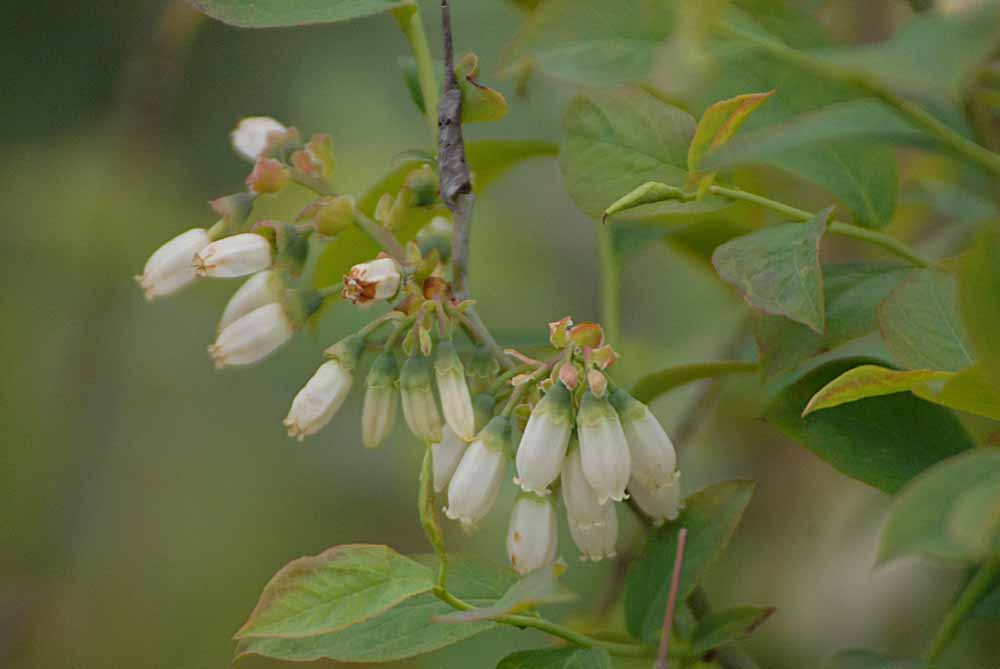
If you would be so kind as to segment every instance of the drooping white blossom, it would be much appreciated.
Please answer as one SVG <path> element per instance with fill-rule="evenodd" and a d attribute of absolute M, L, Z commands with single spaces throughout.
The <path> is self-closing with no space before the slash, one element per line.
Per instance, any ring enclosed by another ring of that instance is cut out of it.
<path fill-rule="evenodd" d="M 219 332 L 239 318 L 264 305 L 281 301 L 281 291 L 280 280 L 272 270 L 266 270 L 253 275 L 243 283 L 231 297 L 224 310 L 218 326 Z"/>
<path fill-rule="evenodd" d="M 451 342 L 444 341 L 439 344 L 435 353 L 434 368 L 437 385 L 441 401 L 441 405 L 445 420 L 455 433 L 463 439 L 471 440 L 475 433 L 475 419 L 471 397 L 465 375 L 463 364 Z"/>
<path fill-rule="evenodd" d="M 581 553 L 580 560 L 591 560 L 595 561 L 616 556 L 616 544 L 618 532 L 618 525 L 616 504 L 604 504 L 605 514 L 602 522 L 585 526 L 575 521 L 572 515 L 568 517 L 571 536 Z"/>
<path fill-rule="evenodd" d="M 393 298 L 399 291 L 401 276 L 399 265 L 391 258 L 385 257 L 353 266 L 348 274 L 344 276 L 344 286 L 342 294 L 345 299 L 360 306 L 369 306 L 377 302 Z"/>
<path fill-rule="evenodd" d="M 683 507 L 683 499 L 680 479 L 682 474 L 678 471 L 674 473 L 670 481 L 653 489 L 647 487 L 635 478 L 630 481 L 628 489 L 629 493 L 641 510 L 653 519 L 654 525 L 660 525 L 667 521 L 675 520 Z"/>
<path fill-rule="evenodd" d="M 433 443 L 441 440 L 442 420 L 435 399 L 432 386 L 432 365 L 428 359 L 419 355 L 410 357 L 403 365 L 399 380 L 404 418 L 410 430 L 418 437 L 427 442 Z"/>
<path fill-rule="evenodd" d="M 398 399 L 395 384 L 398 376 L 395 355 L 390 351 L 384 353 L 373 363 L 368 375 L 362 413 L 362 443 L 369 448 L 375 448 L 381 445 L 394 427 L 398 410 Z"/>
<path fill-rule="evenodd" d="M 507 536 L 507 546 L 508 556 L 512 566 L 519 574 L 523 575 L 550 564 L 556 558 L 558 541 L 558 524 L 554 501 L 549 497 L 541 497 L 531 493 L 522 492 L 518 497 L 512 509 Z"/>
<path fill-rule="evenodd" d="M 598 398 L 588 391 L 584 395 L 577 418 L 583 471 L 587 480 L 598 495 L 598 499 L 602 505 L 609 500 L 622 501 L 626 496 L 626 490 L 631 470 L 631 457 L 624 433 L 617 413 L 606 398 Z"/>
<path fill-rule="evenodd" d="M 453 475 L 467 448 L 467 443 L 458 436 L 447 424 L 442 431 L 442 439 L 432 444 L 433 485 L 436 492 L 444 490 L 449 484 Z"/>
<path fill-rule="evenodd" d="M 277 303 L 271 303 L 258 308 L 239 318 L 222 330 L 215 341 L 208 350 L 217 368 L 250 365 L 260 361 L 290 339 L 294 333 L 295 327 L 282 305 Z"/>
<path fill-rule="evenodd" d="M 233 278 L 255 273 L 269 268 L 272 263 L 272 248 L 270 242 L 261 235 L 254 233 L 241 233 L 212 242 L 194 256 L 193 265 L 198 276 L 218 278 Z"/>
<path fill-rule="evenodd" d="M 448 486 L 448 504 L 444 512 L 449 518 L 461 521 L 468 529 L 474 526 L 492 509 L 500 490 L 506 467 L 505 450 L 510 431 L 508 419 L 497 415 L 466 449 Z"/>
<path fill-rule="evenodd" d="M 562 497 L 568 514 L 577 524 L 585 528 L 606 521 L 608 503 L 601 504 L 598 499 L 598 494 L 587 481 L 583 471 L 580 447 L 574 440 L 570 445 L 562 467 L 560 476 Z"/>
<path fill-rule="evenodd" d="M 135 280 L 144 292 L 148 301 L 175 293 L 195 281 L 198 277 L 192 264 L 195 255 L 211 243 L 208 232 L 201 228 L 194 228 L 180 234 L 164 244 L 155 251 L 146 262 L 142 274 L 136 276 Z"/>
<path fill-rule="evenodd" d="M 626 391 L 618 389 L 609 398 L 618 411 L 631 456 L 631 476 L 648 489 L 653 490 L 672 481 L 676 467 L 676 454 L 674 446 L 662 426 L 646 405 L 633 398 Z"/>
<path fill-rule="evenodd" d="M 324 428 L 332 419 L 347 397 L 353 384 L 353 375 L 339 360 L 329 360 L 321 365 L 310 379 L 296 395 L 284 423 L 290 436 L 296 438 L 300 441 Z"/>
<path fill-rule="evenodd" d="M 559 475 L 572 431 L 572 410 L 569 392 L 562 382 L 556 382 L 532 411 L 520 441 L 516 457 L 517 473 L 517 482 L 522 489 L 543 496 L 549 494 L 548 487 Z"/>

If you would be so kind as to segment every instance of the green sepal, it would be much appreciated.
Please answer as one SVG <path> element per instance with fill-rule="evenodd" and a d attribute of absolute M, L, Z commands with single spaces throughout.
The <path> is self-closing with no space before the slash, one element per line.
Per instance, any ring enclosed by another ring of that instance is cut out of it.
<path fill-rule="evenodd" d="M 569 423 L 572 419 L 572 405 L 570 392 L 562 382 L 555 382 L 549 390 L 535 407 L 532 412 L 549 416 L 554 422 L 561 423 Z"/>
<path fill-rule="evenodd" d="M 483 429 L 493 416 L 495 408 L 495 397 L 486 393 L 481 393 L 473 396 L 472 400 L 473 410 L 475 418 L 475 427 L 477 432 Z"/>
<path fill-rule="evenodd" d="M 509 418 L 501 415 L 493 417 L 477 437 L 486 447 L 503 451 L 508 457 L 512 457 L 512 450 L 510 436 L 511 430 Z"/>
<path fill-rule="evenodd" d="M 347 370 L 353 372 L 356 368 L 361 355 L 364 349 L 365 343 L 363 338 L 356 334 L 351 334 L 341 340 L 329 348 L 324 352 L 327 358 L 337 360 Z"/>
<path fill-rule="evenodd" d="M 395 356 L 391 351 L 386 351 L 377 357 L 372 364 L 366 379 L 366 385 L 370 388 L 381 388 L 392 387 L 396 384 L 399 374 L 398 367 Z"/>
<path fill-rule="evenodd" d="M 587 390 L 583 395 L 577 417 L 578 423 L 582 425 L 593 426 L 603 421 L 619 419 L 617 413 L 607 398 L 598 398 L 591 391 Z"/>
<path fill-rule="evenodd" d="M 624 423 L 639 419 L 645 415 L 647 407 L 629 394 L 626 390 L 620 388 L 612 392 L 609 398 L 611 403 L 618 413 L 621 420 Z"/>
<path fill-rule="evenodd" d="M 450 341 L 442 341 L 438 343 L 434 359 L 434 369 L 437 376 L 459 375 L 464 377 L 464 366 L 452 342 Z"/>
<path fill-rule="evenodd" d="M 433 374 L 431 361 L 427 358 L 422 356 L 411 356 L 406 361 L 402 367 L 399 378 L 399 384 L 402 391 L 417 391 L 430 392 L 432 388 Z"/>

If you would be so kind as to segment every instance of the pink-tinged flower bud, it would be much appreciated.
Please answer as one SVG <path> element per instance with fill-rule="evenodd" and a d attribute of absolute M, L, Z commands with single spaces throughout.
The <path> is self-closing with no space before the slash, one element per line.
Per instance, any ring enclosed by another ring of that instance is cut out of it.
<path fill-rule="evenodd" d="M 516 483 L 523 489 L 544 497 L 549 494 L 548 487 L 559 475 L 573 428 L 570 393 L 561 382 L 557 382 L 534 408 L 521 438 L 516 457 L 517 475 Z"/>
<path fill-rule="evenodd" d="M 272 158 L 261 158 L 255 164 L 254 168 L 246 180 L 246 184 L 251 192 L 257 194 L 267 193 L 272 194 L 277 193 L 283 189 L 290 179 L 290 175 L 286 167 L 280 162 Z"/>
<path fill-rule="evenodd" d="M 467 448 L 467 443 L 459 437 L 447 425 L 443 428 L 441 441 L 432 444 L 433 485 L 436 492 L 440 492 L 448 486 L 455 471 Z"/>
<path fill-rule="evenodd" d="M 193 265 L 198 276 L 220 278 L 233 278 L 255 273 L 269 268 L 272 263 L 272 250 L 271 243 L 261 235 L 254 233 L 241 233 L 215 241 L 203 248 L 194 258 Z"/>
<path fill-rule="evenodd" d="M 465 440 L 471 440 L 475 434 L 475 419 L 471 397 L 465 375 L 463 364 L 451 342 L 445 341 L 439 343 L 435 353 L 434 370 L 442 408 L 445 420 L 455 433 Z"/>
<path fill-rule="evenodd" d="M 662 484 L 654 489 L 648 488 L 636 479 L 631 479 L 628 488 L 629 493 L 641 510 L 653 519 L 654 525 L 660 525 L 667 521 L 675 520 L 683 507 L 683 502 L 679 471 L 674 473 L 669 482 Z"/>
<path fill-rule="evenodd" d="M 271 303 L 258 308 L 239 318 L 222 330 L 215 342 L 208 349 L 216 367 L 251 365 L 263 359 L 291 338 L 296 328 L 281 304 Z"/>
<path fill-rule="evenodd" d="M 148 301 L 177 292 L 191 283 L 198 277 L 192 264 L 195 255 L 212 242 L 206 229 L 195 228 L 185 232 L 170 240 L 155 251 L 146 262 L 142 274 L 135 277 L 136 282 L 143 290 Z"/>
<path fill-rule="evenodd" d="M 571 443 L 561 471 L 561 488 L 563 500 L 568 515 L 573 518 L 575 523 L 581 527 L 587 529 L 594 525 L 605 522 L 608 503 L 602 505 L 598 500 L 598 495 L 587 481 L 583 471 L 580 447 L 575 438 Z"/>
<path fill-rule="evenodd" d="M 584 394 L 577 418 L 581 449 L 582 465 L 586 479 L 597 493 L 599 502 L 604 505 L 609 499 L 620 501 L 626 497 L 626 490 L 631 470 L 631 460 L 628 445 L 617 413 L 606 398 L 597 398 L 589 391 Z"/>
<path fill-rule="evenodd" d="M 433 443 L 442 440 L 442 422 L 433 393 L 431 363 L 427 358 L 420 356 L 412 356 L 404 364 L 401 371 L 399 384 L 401 392 L 404 418 L 411 431 L 424 441 Z"/>
<path fill-rule="evenodd" d="M 497 415 L 467 448 L 448 486 L 448 505 L 444 511 L 449 518 L 460 521 L 468 528 L 473 527 L 491 510 L 499 493 L 506 468 L 506 454 L 510 432 L 509 419 Z"/>
<path fill-rule="evenodd" d="M 281 301 L 282 297 L 282 287 L 280 278 L 272 271 L 268 270 L 256 273 L 240 286 L 230 299 L 225 308 L 217 328 L 220 332 L 239 318 L 264 305 Z"/>
<path fill-rule="evenodd" d="M 353 375 L 364 346 L 364 340 L 357 335 L 350 335 L 325 351 L 331 359 L 321 365 L 310 379 L 294 398 L 289 412 L 283 422 L 287 429 L 288 435 L 302 441 L 305 437 L 316 433 L 329 423 L 347 398 L 353 383 Z"/>
<path fill-rule="evenodd" d="M 580 559 L 598 561 L 604 558 L 611 558 L 616 556 L 616 544 L 618 532 L 617 510 L 614 504 L 606 504 L 602 522 L 590 525 L 585 527 L 579 523 L 570 515 L 568 519 L 572 539 L 581 552 Z"/>
<path fill-rule="evenodd" d="M 362 416 L 362 443 L 369 448 L 375 448 L 381 445 L 394 427 L 398 410 L 397 392 L 395 387 L 398 375 L 398 371 L 395 356 L 391 351 L 386 351 L 374 362 L 367 377 Z"/>
<path fill-rule="evenodd" d="M 288 130 L 285 126 L 273 118 L 261 116 L 243 118 L 231 133 L 232 144 L 237 153 L 248 160 L 256 162 L 268 146 L 269 136 L 273 133 L 283 134 Z"/>
<path fill-rule="evenodd" d="M 558 537 L 558 522 L 554 504 L 550 498 L 545 498 L 529 493 L 522 492 L 518 497 L 512 509 L 507 536 L 507 548 L 508 556 L 513 567 L 519 574 L 523 575 L 547 565 L 554 561 L 557 553 Z"/>
<path fill-rule="evenodd" d="M 616 390 L 610 399 L 612 403 L 618 411 L 631 455 L 632 466 L 631 477 L 653 492 L 659 487 L 672 482 L 676 467 L 676 454 L 673 444 L 659 422 L 645 404 L 641 403 L 623 390 Z"/>
<path fill-rule="evenodd" d="M 353 266 L 348 274 L 344 276 L 343 298 L 361 306 L 367 306 L 376 302 L 391 299 L 398 293 L 401 281 L 400 269 L 394 259 L 388 258 L 379 258 L 375 260 Z"/>

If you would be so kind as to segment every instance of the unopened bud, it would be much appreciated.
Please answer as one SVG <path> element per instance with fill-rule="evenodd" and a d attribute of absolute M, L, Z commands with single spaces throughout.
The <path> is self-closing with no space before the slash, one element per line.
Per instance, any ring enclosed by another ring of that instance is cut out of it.
<path fill-rule="evenodd" d="M 625 391 L 620 389 L 612 394 L 610 400 L 618 411 L 631 456 L 633 478 L 652 491 L 673 481 L 676 467 L 676 451 L 671 441 L 659 422 L 646 405 L 638 401 Z"/>
<path fill-rule="evenodd" d="M 255 164 L 253 169 L 246 179 L 246 183 L 250 191 L 256 194 L 268 193 L 273 194 L 281 191 L 288 182 L 290 178 L 287 168 L 278 161 L 272 158 L 260 158 Z"/>
<path fill-rule="evenodd" d="M 316 433 L 329 423 L 347 398 L 353 383 L 353 373 L 339 360 L 330 360 L 322 364 L 302 389 L 295 396 L 290 410 L 283 422 L 287 429 L 288 435 L 302 441 L 305 437 Z"/>
<path fill-rule="evenodd" d="M 390 350 L 381 355 L 374 361 L 367 377 L 362 416 L 362 441 L 365 447 L 376 448 L 382 444 L 394 426 L 396 418 L 398 402 L 395 386 L 398 374 L 395 356 Z"/>
<path fill-rule="evenodd" d="M 460 521 L 468 528 L 473 527 L 491 510 L 499 493 L 504 475 L 510 428 L 508 419 L 497 415 L 476 437 L 466 450 L 448 486 L 448 505 L 444 511 L 449 518 Z"/>
<path fill-rule="evenodd" d="M 570 444 L 567 455 L 562 466 L 560 479 L 562 496 L 567 513 L 580 527 L 587 529 L 596 524 L 603 523 L 607 516 L 606 508 L 608 504 L 601 504 L 598 499 L 598 495 L 587 481 L 583 471 L 581 453 L 578 442 L 574 439 Z"/>
<path fill-rule="evenodd" d="M 404 418 L 411 431 L 418 437 L 427 442 L 439 442 L 442 436 L 442 421 L 435 400 L 432 385 L 432 364 L 427 358 L 420 356 L 412 356 L 403 365 L 400 376 L 400 385 Z"/>
<path fill-rule="evenodd" d="M 573 428 L 570 393 L 562 383 L 556 383 L 535 407 L 531 414 L 520 441 L 516 456 L 517 474 L 516 483 L 524 490 L 543 496 L 549 495 L 548 487 L 559 475 Z"/>
<path fill-rule="evenodd" d="M 445 420 L 455 433 L 465 440 L 471 440 L 475 434 L 475 420 L 470 392 L 465 378 L 464 367 L 453 344 L 448 341 L 443 341 L 438 344 L 434 362 L 435 375 Z"/>
<path fill-rule="evenodd" d="M 261 116 L 243 118 L 231 134 L 231 141 L 236 152 L 248 160 L 256 162 L 268 146 L 269 140 L 272 133 L 283 134 L 288 130 L 285 126 L 273 118 Z"/>
<path fill-rule="evenodd" d="M 446 425 L 442 430 L 442 439 L 432 444 L 433 485 L 436 492 L 440 492 L 448 486 L 455 471 L 467 447 L 467 443 L 459 437 Z"/>
<path fill-rule="evenodd" d="M 518 497 L 512 509 L 507 536 L 507 546 L 508 556 L 513 567 L 519 574 L 523 575 L 547 565 L 554 561 L 557 553 L 558 539 L 558 523 L 554 504 L 551 498 L 540 497 L 531 493 L 522 492 Z"/>
<path fill-rule="evenodd" d="M 570 342 L 569 331 L 573 326 L 573 322 L 571 316 L 567 316 L 557 321 L 549 323 L 550 336 L 549 337 L 550 344 L 557 349 L 564 349 Z"/>
<path fill-rule="evenodd" d="M 272 263 L 272 248 L 270 242 L 261 235 L 254 233 L 242 233 L 214 241 L 203 248 L 194 258 L 192 263 L 198 276 L 205 276 L 217 278 L 233 278 L 247 275 L 269 268 Z"/>
<path fill-rule="evenodd" d="M 298 215 L 297 221 L 311 221 L 319 233 L 331 238 L 355 223 L 355 203 L 353 198 L 347 194 L 341 196 L 320 198 L 309 205 Z"/>
<path fill-rule="evenodd" d="M 211 240 L 207 231 L 201 228 L 194 228 L 175 237 L 158 248 L 147 261 L 141 274 L 134 278 L 144 292 L 147 300 L 151 300 L 177 292 L 191 283 L 197 278 L 193 262 L 195 255 L 210 244 Z"/>
<path fill-rule="evenodd" d="M 611 558 L 616 556 L 616 546 L 618 531 L 618 522 L 615 504 L 607 504 L 601 507 L 605 509 L 602 521 L 585 527 L 575 521 L 571 515 L 568 520 L 572 539 L 581 552 L 580 559 L 598 561 L 605 558 Z"/>
<path fill-rule="evenodd" d="M 215 363 L 216 368 L 250 365 L 260 361 L 290 339 L 294 333 L 295 327 L 282 305 L 274 302 L 260 307 L 237 319 L 222 330 L 215 341 L 208 350 Z"/>
<path fill-rule="evenodd" d="M 589 391 L 584 394 L 577 418 L 583 468 L 586 479 L 597 493 L 600 504 L 604 504 L 610 499 L 621 502 L 626 496 L 625 492 L 631 471 L 630 453 L 618 415 L 606 398 L 598 398 Z"/>
<path fill-rule="evenodd" d="M 367 306 L 379 301 L 391 299 L 398 293 L 401 281 L 400 269 L 393 259 L 385 257 L 353 266 L 348 274 L 344 276 L 343 298 L 361 306 Z"/>
<path fill-rule="evenodd" d="M 417 236 L 416 240 L 423 255 L 427 255 L 436 250 L 441 262 L 446 262 L 450 259 L 453 234 L 453 226 L 450 220 L 442 216 L 435 216 L 428 224 L 421 229 Z"/>
<path fill-rule="evenodd" d="M 675 520 L 683 507 L 680 477 L 680 471 L 674 473 L 669 482 L 665 483 L 654 489 L 648 488 L 633 477 L 630 481 L 628 488 L 629 493 L 641 510 L 652 518 L 655 525 L 660 525 L 667 521 Z"/>
<path fill-rule="evenodd" d="M 267 304 L 281 301 L 283 287 L 280 277 L 271 270 L 266 270 L 253 275 L 243 283 L 231 297 L 225 308 L 217 328 L 220 332 L 233 322 L 254 310 Z"/>

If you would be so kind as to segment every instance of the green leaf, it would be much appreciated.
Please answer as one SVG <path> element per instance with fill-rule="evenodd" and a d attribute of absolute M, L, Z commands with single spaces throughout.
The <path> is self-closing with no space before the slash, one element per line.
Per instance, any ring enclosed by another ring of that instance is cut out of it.
<path fill-rule="evenodd" d="M 746 637 L 753 633 L 758 626 L 774 613 L 775 609 L 770 607 L 736 607 L 712 612 L 699 621 L 695 631 L 690 653 L 693 657 L 703 655 L 711 650 Z"/>
<path fill-rule="evenodd" d="M 413 11 L 405 1 L 399 0 L 190 0 L 196 9 L 215 19 L 234 26 L 246 28 L 268 28 L 297 26 L 344 21 L 394 10 Z"/>
<path fill-rule="evenodd" d="M 336 546 L 318 555 L 298 558 L 279 570 L 265 587 L 255 608 L 248 620 L 234 636 L 238 639 L 260 637 L 300 638 L 336 631 L 369 619 L 409 598 L 432 589 L 434 582 L 431 570 L 386 546 L 357 544 Z"/>
<path fill-rule="evenodd" d="M 965 547 L 972 560 L 981 561 L 996 555 L 1000 554 L 1000 475 L 996 475 L 989 481 L 976 486 L 960 495 L 950 516 L 948 530 L 958 543 Z"/>
<path fill-rule="evenodd" d="M 771 315 L 782 315 L 808 326 L 819 334 L 825 330 L 825 314 L 822 275 L 819 260 L 819 245 L 833 208 L 827 208 L 805 223 L 790 223 L 771 226 L 727 242 L 716 249 L 712 257 L 713 265 L 724 280 L 736 287 L 752 307 Z"/>
<path fill-rule="evenodd" d="M 639 379 L 631 389 L 631 394 L 641 402 L 648 403 L 676 388 L 693 381 L 725 375 L 739 373 L 748 373 L 758 369 L 757 363 L 742 361 L 719 361 L 714 362 L 680 365 L 649 374 Z"/>
<path fill-rule="evenodd" d="M 879 561 L 884 562 L 899 556 L 918 552 L 945 560 L 968 561 L 976 559 L 976 552 L 970 550 L 968 545 L 954 534 L 952 524 L 955 511 L 964 496 L 974 492 L 982 485 L 993 489 L 1000 480 L 1000 449 L 983 448 L 971 451 L 944 461 L 929 469 L 907 485 L 890 507 L 879 550 Z"/>
<path fill-rule="evenodd" d="M 745 94 L 715 103 L 706 110 L 699 121 L 688 152 L 688 169 L 692 174 L 688 183 L 688 187 L 694 187 L 698 183 L 698 192 L 704 194 L 714 178 L 714 173 L 710 173 L 698 180 L 695 173 L 702 167 L 701 162 L 706 153 L 723 145 L 730 140 L 746 119 L 751 114 L 773 94 L 773 90 L 768 92 Z"/>
<path fill-rule="evenodd" d="M 463 623 L 497 619 L 503 616 L 531 610 L 545 604 L 562 603 L 577 600 L 578 596 L 557 579 L 567 569 L 563 563 L 555 563 L 530 573 L 509 587 L 500 599 L 488 606 L 465 611 L 459 611 L 436 617 L 434 622 L 449 623 Z"/>
<path fill-rule="evenodd" d="M 526 141 L 486 140 L 467 143 L 467 153 L 477 192 L 481 192 L 519 162 L 530 158 L 555 155 L 559 148 L 550 142 Z M 322 250 L 314 275 L 314 286 L 321 287 L 338 282 L 355 264 L 374 258 L 380 250 L 378 244 L 359 228 L 352 226 L 339 235 Z M 400 164 L 380 180 L 359 199 L 357 207 L 371 219 L 379 199 L 385 193 L 396 194 L 403 185 L 406 177 L 411 171 L 421 166 L 425 161 L 411 159 Z M 415 208 L 401 227 L 393 231 L 402 244 L 412 240 L 423 226 L 435 215 L 446 212 L 442 205 L 435 205 Z"/>
<path fill-rule="evenodd" d="M 950 373 L 931 370 L 900 371 L 876 365 L 862 365 L 849 370 L 831 381 L 817 392 L 809 401 L 802 413 L 803 417 L 814 411 L 833 407 L 863 399 L 908 391 L 931 380 L 950 377 Z"/>
<path fill-rule="evenodd" d="M 580 208 L 589 215 L 599 218 L 610 204 L 647 182 L 658 182 L 681 189 L 687 181 L 687 150 L 695 129 L 694 117 L 639 87 L 628 86 L 612 90 L 581 93 L 571 103 L 564 119 L 565 134 L 560 153 L 560 163 L 569 194 Z M 698 201 L 673 200 L 643 207 L 642 214 L 646 218 L 664 215 L 715 211 L 729 205 L 726 200 L 712 196 Z"/>
<path fill-rule="evenodd" d="M 989 382 L 996 388 L 1000 387 L 1000 341 L 997 336 L 1000 331 L 1000 259 L 1000 230 L 995 223 L 981 232 L 973 246 L 966 256 L 960 270 L 959 300 L 961 313 L 971 341 L 982 360 L 983 370 Z"/>
<path fill-rule="evenodd" d="M 952 371 L 971 365 L 973 360 L 958 310 L 957 286 L 953 276 L 939 270 L 919 269 L 913 271 L 907 279 L 888 296 L 878 308 L 878 322 L 883 338 L 896 361 L 906 368 L 922 368 Z"/>
<path fill-rule="evenodd" d="M 908 394 L 895 394 L 854 402 L 801 417 L 802 411 L 813 396 L 832 380 L 859 364 L 875 362 L 868 359 L 845 359 L 824 364 L 780 391 L 765 411 L 766 420 L 845 474 L 889 493 L 894 493 L 916 475 L 938 462 L 972 447 L 970 438 L 955 416 L 948 410 Z"/>
<path fill-rule="evenodd" d="M 432 624 L 432 618 L 452 611 L 451 606 L 441 601 L 431 593 L 424 593 L 407 600 L 369 620 L 340 631 L 301 639 L 265 638 L 242 639 L 237 648 L 237 659 L 247 655 L 259 655 L 282 660 L 307 662 L 326 658 L 337 662 L 358 663 L 390 662 L 434 651 L 472 637 L 496 626 L 490 621 L 458 625 Z M 487 605 L 499 598 L 517 578 L 512 570 L 482 561 L 473 561 L 452 555 L 449 559 L 448 589 L 464 600 L 476 605 Z"/>
<path fill-rule="evenodd" d="M 497 665 L 497 669 L 611 669 L 612 665 L 609 654 L 603 649 L 564 648 L 566 649 L 539 649 L 516 652 L 506 657 Z"/>
<path fill-rule="evenodd" d="M 555 77 L 577 83 L 609 85 L 644 79 L 653 66 L 657 53 L 674 28 L 676 11 L 674 3 L 660 0 L 616 0 L 615 4 L 603 0 L 548 0 L 532 13 L 508 50 L 508 65 L 526 61 Z"/>
<path fill-rule="evenodd" d="M 824 266 L 823 270 L 824 280 L 826 332 L 819 334 L 801 324 L 782 317 L 755 314 L 753 325 L 758 345 L 761 370 L 765 378 L 787 371 L 794 370 L 814 356 L 833 349 L 876 330 L 876 307 L 907 275 L 911 268 L 902 265 L 875 263 L 847 263 Z"/>
<path fill-rule="evenodd" d="M 983 416 L 1000 421 L 1000 387 L 990 382 L 981 366 L 975 366 L 953 373 L 947 373 L 941 378 L 932 380 L 913 388 L 913 392 L 923 399 L 964 412 Z"/>
<path fill-rule="evenodd" d="M 651 533 L 643 555 L 633 563 L 626 578 L 625 605 L 626 624 L 630 633 L 648 643 L 655 643 L 660 633 L 669 591 L 672 570 L 676 552 L 678 529 L 684 527 L 688 532 L 677 597 L 679 602 L 683 602 L 700 582 L 706 572 L 720 557 L 740 521 L 753 492 L 754 484 L 749 481 L 728 481 L 704 489 L 687 498 L 684 509 L 676 520 L 655 530 Z"/>
<path fill-rule="evenodd" d="M 930 665 L 918 660 L 892 660 L 872 651 L 866 650 L 842 650 L 825 662 L 824 669 L 930 669 Z"/>
<path fill-rule="evenodd" d="M 970 618 L 983 618 L 996 620 L 1000 619 L 1000 583 L 996 583 L 990 592 L 981 599 L 970 612 Z"/>

